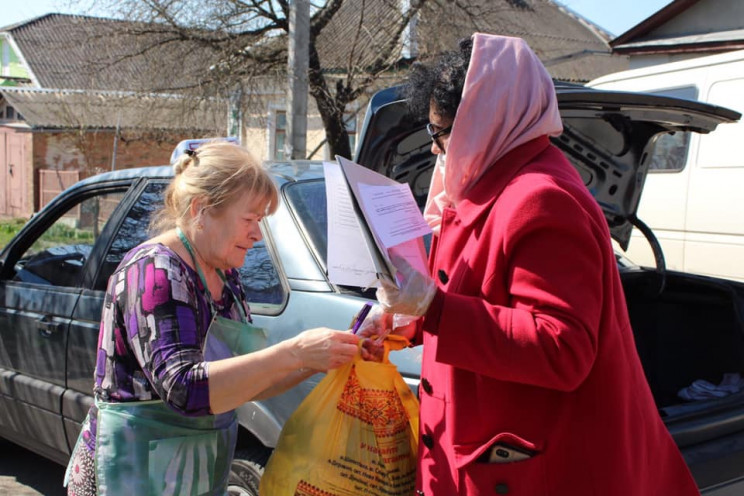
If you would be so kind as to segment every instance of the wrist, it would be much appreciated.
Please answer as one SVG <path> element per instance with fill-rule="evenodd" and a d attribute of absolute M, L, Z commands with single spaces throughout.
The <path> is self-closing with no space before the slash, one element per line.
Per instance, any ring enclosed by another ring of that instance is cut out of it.
<path fill-rule="evenodd" d="M 288 340 L 281 342 L 285 347 L 290 360 L 290 364 L 293 369 L 298 370 L 302 370 L 306 369 L 305 364 L 300 352 L 300 345 L 299 338 L 300 337 L 296 336 Z"/>

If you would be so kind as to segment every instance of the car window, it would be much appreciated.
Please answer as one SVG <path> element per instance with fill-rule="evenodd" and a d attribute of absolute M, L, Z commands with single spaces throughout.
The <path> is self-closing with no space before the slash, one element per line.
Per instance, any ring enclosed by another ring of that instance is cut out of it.
<path fill-rule="evenodd" d="M 84 266 L 99 236 L 114 210 L 124 196 L 124 192 L 107 192 L 83 200 L 65 211 L 50 227 L 46 229 L 24 253 L 15 265 L 16 271 L 13 280 L 54 286 L 75 287 L 80 284 Z"/>
<path fill-rule="evenodd" d="M 676 132 L 661 135 L 657 137 L 653 154 L 649 166 L 649 172 L 677 172 L 684 169 L 687 157 L 691 134 L 690 132 Z M 698 95 L 697 87 L 692 86 L 655 90 L 650 93 L 692 100 L 696 100 Z"/>
<path fill-rule="evenodd" d="M 700 144 L 696 164 L 704 168 L 744 168 L 744 161 L 738 153 L 733 153 L 731 144 L 739 141 L 744 130 L 744 119 L 736 122 L 721 124 L 714 132 L 700 136 Z M 714 82 L 710 87 L 707 101 L 712 104 L 719 105 L 740 112 L 744 112 L 744 95 L 741 90 L 744 84 L 744 79 L 738 78 Z"/>
<path fill-rule="evenodd" d="M 127 213 L 113 239 L 98 274 L 94 288 L 98 290 L 105 290 L 109 278 L 128 251 L 150 238 L 149 225 L 152 214 L 163 206 L 163 194 L 168 184 L 167 182 L 152 182 L 148 183 L 139 197 Z"/>
<path fill-rule="evenodd" d="M 263 240 L 254 244 L 253 248 L 247 251 L 243 266 L 239 270 L 244 289 L 246 293 L 246 298 L 255 313 L 262 313 L 256 304 L 269 305 L 281 305 L 285 298 L 285 291 L 274 262 L 267 248 L 266 244 Z"/>
<path fill-rule="evenodd" d="M 289 207 L 309 241 L 310 247 L 315 251 L 323 266 L 326 267 L 327 251 L 327 228 L 328 224 L 325 182 L 320 180 L 304 181 L 287 184 L 283 190 Z M 374 288 L 362 288 L 354 286 L 337 286 L 342 293 L 348 293 L 367 298 L 374 298 Z"/>
<path fill-rule="evenodd" d="M 299 221 L 304 231 L 308 236 L 313 247 L 325 265 L 327 253 L 327 212 L 325 184 L 321 179 L 312 181 L 304 181 L 288 184 L 284 190 L 289 206 L 295 216 Z"/>
<path fill-rule="evenodd" d="M 153 214 L 163 207 L 163 195 L 169 183 L 162 181 L 149 182 L 127 213 L 113 239 L 97 278 L 96 289 L 105 290 L 108 279 L 128 251 L 150 238 L 153 233 L 149 232 L 149 224 Z M 247 252 L 243 266 L 239 270 L 249 303 L 275 305 L 282 304 L 285 293 L 276 267 L 267 249 L 266 244 L 262 241 Z"/>

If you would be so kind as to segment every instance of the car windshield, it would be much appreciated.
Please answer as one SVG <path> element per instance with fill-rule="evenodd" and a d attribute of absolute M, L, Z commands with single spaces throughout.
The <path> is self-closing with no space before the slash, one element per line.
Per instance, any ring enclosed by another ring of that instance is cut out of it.
<path fill-rule="evenodd" d="M 308 180 L 288 184 L 284 190 L 287 202 L 293 214 L 309 238 L 312 246 L 325 266 L 327 251 L 327 212 L 325 184 L 323 180 Z"/>
<path fill-rule="evenodd" d="M 309 243 L 316 253 L 322 263 L 324 269 L 326 269 L 327 247 L 327 228 L 328 224 L 325 183 L 322 179 L 295 182 L 285 186 L 284 191 L 288 206 L 309 239 Z M 363 288 L 347 286 L 339 286 L 339 291 L 374 299 L 374 288 Z"/>

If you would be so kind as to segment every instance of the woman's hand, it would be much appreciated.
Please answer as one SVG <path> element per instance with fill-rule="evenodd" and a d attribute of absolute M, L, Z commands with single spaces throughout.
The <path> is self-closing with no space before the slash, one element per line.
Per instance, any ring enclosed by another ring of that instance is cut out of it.
<path fill-rule="evenodd" d="M 325 328 L 316 328 L 304 331 L 296 336 L 255 352 L 215 361 L 209 363 L 209 400 L 212 413 L 222 413 L 236 408 L 247 401 L 274 396 L 297 384 L 308 377 L 310 372 L 324 372 L 350 362 L 358 352 L 358 344 L 361 338 L 351 333 Z"/>
<path fill-rule="evenodd" d="M 299 361 L 301 368 L 306 368 L 321 371 L 337 368 L 351 361 L 358 351 L 358 344 L 360 337 L 349 332 L 339 331 L 323 327 L 304 331 L 294 338 L 292 343 L 291 352 Z"/>
<path fill-rule="evenodd" d="M 364 338 L 362 345 L 362 358 L 365 360 L 378 361 L 382 361 L 384 349 L 383 344 L 385 336 L 392 334 L 404 337 L 410 341 L 414 338 L 417 330 L 416 317 L 406 315 L 386 313 L 379 305 L 374 305 L 356 334 Z"/>
<path fill-rule="evenodd" d="M 382 280 L 382 286 L 377 289 L 376 294 L 378 300 L 385 311 L 389 313 L 402 314 L 414 316 L 423 316 L 427 311 L 436 293 L 437 287 L 435 282 L 431 277 L 416 270 L 403 257 L 393 257 L 392 261 L 401 276 L 400 287 L 390 282 Z"/>
<path fill-rule="evenodd" d="M 374 338 L 383 337 L 389 333 L 392 329 L 392 324 L 393 314 L 386 313 L 380 305 L 373 305 L 368 314 L 357 331 L 357 335 L 358 335 L 364 338 Z"/>

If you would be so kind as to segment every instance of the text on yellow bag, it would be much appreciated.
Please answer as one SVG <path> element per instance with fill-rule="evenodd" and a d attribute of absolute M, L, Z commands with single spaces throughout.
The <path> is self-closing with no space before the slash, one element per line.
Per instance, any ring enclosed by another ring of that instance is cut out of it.
<path fill-rule="evenodd" d="M 395 336 L 387 336 L 383 362 L 364 361 L 358 356 L 349 364 L 329 372 L 305 399 L 284 426 L 276 448 L 267 465 L 260 487 L 260 496 L 405 496 L 414 494 L 418 440 L 418 401 L 388 358 L 388 351 L 406 346 L 407 340 Z"/>

